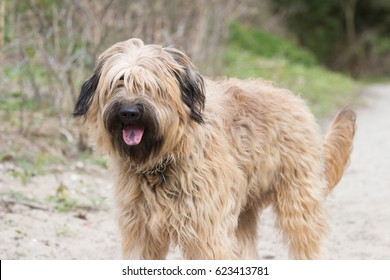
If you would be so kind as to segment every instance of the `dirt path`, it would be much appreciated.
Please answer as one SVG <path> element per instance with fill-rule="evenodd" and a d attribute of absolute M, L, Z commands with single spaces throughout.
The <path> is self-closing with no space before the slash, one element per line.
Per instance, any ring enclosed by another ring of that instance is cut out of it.
<path fill-rule="evenodd" d="M 65 167 L 53 167 L 44 174 L 22 179 L 23 171 L 10 161 L 2 161 L 0 165 L 0 259 L 120 259 L 120 254 L 118 233 L 111 208 L 113 204 L 110 197 L 112 187 L 106 170 L 77 162 Z M 365 105 L 358 109 L 358 127 L 351 164 L 344 177 L 328 200 L 328 204 L 331 227 L 328 240 L 329 258 L 334 259 L 390 259 L 390 85 L 368 87 L 364 92 L 363 100 Z M 260 226 L 258 247 L 261 258 L 272 259 L 287 259 L 287 252 L 273 226 L 273 213 L 268 209 L 262 216 Z M 181 258 L 177 251 L 169 253 L 169 258 Z"/>
<path fill-rule="evenodd" d="M 390 85 L 379 85 L 368 88 L 366 92 L 366 106 L 358 110 L 358 128 L 350 166 L 346 173 L 344 178 L 335 191 L 329 202 L 329 206 L 332 224 L 332 229 L 330 241 L 332 257 L 336 259 L 390 259 Z"/>

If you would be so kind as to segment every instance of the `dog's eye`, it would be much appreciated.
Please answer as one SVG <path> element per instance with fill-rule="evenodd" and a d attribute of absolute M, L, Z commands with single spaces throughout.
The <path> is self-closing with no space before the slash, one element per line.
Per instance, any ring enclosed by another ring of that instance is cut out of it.
<path fill-rule="evenodd" d="M 122 75 L 119 80 L 122 81 L 124 81 L 124 75 Z"/>

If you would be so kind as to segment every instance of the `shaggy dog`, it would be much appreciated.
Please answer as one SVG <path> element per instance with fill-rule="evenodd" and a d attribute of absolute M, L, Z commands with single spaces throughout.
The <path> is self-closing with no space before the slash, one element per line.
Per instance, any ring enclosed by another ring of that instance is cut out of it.
<path fill-rule="evenodd" d="M 324 202 L 327 194 L 338 182 L 348 161 L 355 129 L 355 113 L 349 109 L 342 110 L 332 123 L 328 135 L 323 139 L 313 116 L 302 100 L 288 91 L 261 80 L 244 81 L 231 79 L 215 82 L 202 77 L 185 54 L 176 49 L 157 45 L 146 45 L 137 38 L 115 44 L 100 55 L 95 74 L 83 84 L 74 112 L 75 116 L 84 116 L 97 148 L 109 157 L 109 168 L 115 179 L 115 196 L 122 239 L 123 258 L 146 259 L 165 259 L 170 245 L 178 245 L 184 257 L 190 259 L 251 259 L 257 257 L 256 244 L 258 216 L 271 203 L 276 214 L 276 224 L 282 233 L 292 258 L 301 259 L 320 258 L 327 226 Z"/>

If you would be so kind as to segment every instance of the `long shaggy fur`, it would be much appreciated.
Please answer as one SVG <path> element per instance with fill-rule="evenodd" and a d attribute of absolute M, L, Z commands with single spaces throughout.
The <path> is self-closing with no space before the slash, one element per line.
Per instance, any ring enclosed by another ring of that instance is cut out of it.
<path fill-rule="evenodd" d="M 145 45 L 137 38 L 113 45 L 101 55 L 95 73 L 84 83 L 74 112 L 76 116 L 85 116 L 89 131 L 98 149 L 109 156 L 109 168 L 115 179 L 115 196 L 122 239 L 123 258 L 140 259 L 164 259 L 171 245 L 178 245 L 186 259 L 240 259 L 257 258 L 256 243 L 258 217 L 262 210 L 271 203 L 276 213 L 276 223 L 282 232 L 292 258 L 312 259 L 321 257 L 323 241 L 327 226 L 324 205 L 326 195 L 340 179 L 349 157 L 355 126 L 355 114 L 349 109 L 344 109 L 333 122 L 327 137 L 323 139 L 314 118 L 302 100 L 288 91 L 261 80 L 244 81 L 232 79 L 216 82 L 202 78 L 185 54 L 173 48 L 166 48 L 156 45 Z"/>

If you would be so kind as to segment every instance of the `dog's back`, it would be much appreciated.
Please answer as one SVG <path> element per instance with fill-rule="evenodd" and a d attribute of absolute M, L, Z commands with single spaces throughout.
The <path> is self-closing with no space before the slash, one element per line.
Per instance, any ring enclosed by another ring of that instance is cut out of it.
<path fill-rule="evenodd" d="M 213 112 L 216 115 L 221 115 L 228 111 L 232 119 L 236 118 L 240 111 L 245 111 L 246 115 L 253 114 L 263 121 L 267 119 L 267 115 L 272 115 L 272 111 L 280 110 L 278 114 L 278 118 L 287 111 L 281 107 L 294 108 L 302 117 L 305 110 L 303 101 L 287 91 L 275 87 L 269 82 L 261 80 L 241 81 L 234 79 L 230 79 L 219 84 L 223 87 L 215 91 L 223 92 L 223 96 L 228 96 L 229 101 L 224 103 L 222 111 Z M 325 176 L 328 186 L 327 193 L 330 193 L 340 180 L 349 161 L 354 136 L 356 128 L 356 113 L 350 108 L 345 106 L 334 119 L 323 142 L 323 147 L 325 171 Z M 234 130 L 229 122 L 227 130 L 231 131 L 235 136 L 240 135 L 243 129 L 241 125 Z M 291 116 L 287 119 L 282 119 L 285 124 L 292 121 L 289 127 L 292 129 L 297 122 L 296 118 Z M 309 125 L 309 117 L 305 123 L 300 124 L 306 128 L 304 133 L 314 129 L 314 124 Z M 241 146 L 236 140 L 233 144 L 236 148 Z M 263 137 L 267 137 L 268 132 L 264 132 Z M 252 152 L 257 149 L 254 147 L 250 147 Z M 221 102 L 221 97 L 217 97 L 219 102 Z M 260 159 L 266 156 L 261 154 Z M 217 102 L 213 103 L 214 108 Z M 230 118 L 225 116 L 225 120 Z M 269 142 L 274 142 L 270 138 Z M 210 111 L 215 109 L 208 108 Z M 213 91 L 212 96 L 216 94 Z M 275 108 L 271 107 L 276 104 Z M 311 131 L 309 134 L 315 133 Z M 318 145 L 322 145 L 319 141 Z"/>

